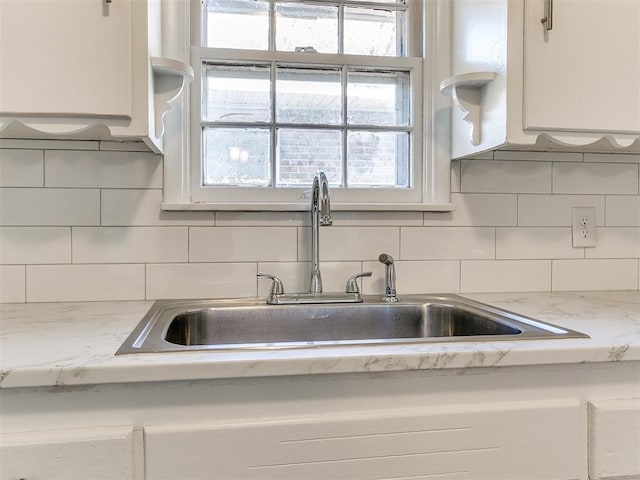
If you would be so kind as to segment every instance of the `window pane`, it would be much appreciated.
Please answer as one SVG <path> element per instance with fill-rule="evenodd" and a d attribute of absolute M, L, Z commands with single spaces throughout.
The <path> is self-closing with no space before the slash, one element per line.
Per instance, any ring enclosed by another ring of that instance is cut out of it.
<path fill-rule="evenodd" d="M 247 128 L 206 128 L 203 132 L 203 178 L 203 186 L 219 185 L 265 187 L 270 186 L 270 169 L 269 165 L 270 141 L 270 134 L 268 129 Z"/>
<path fill-rule="evenodd" d="M 344 7 L 344 53 L 349 54 L 383 56 L 403 56 L 404 53 L 400 43 L 403 34 L 404 18 L 404 12 L 378 9 Z"/>
<path fill-rule="evenodd" d="M 211 47 L 267 50 L 269 35 L 269 2 L 258 0 L 207 0 L 205 15 L 205 46 Z"/>
<path fill-rule="evenodd" d="M 409 109 L 409 74 L 405 72 L 397 72 L 381 73 L 350 71 L 348 75 L 347 96 L 347 123 L 353 125 L 398 126 L 405 126 L 409 125 L 410 114 Z"/>
<path fill-rule="evenodd" d="M 203 104 L 204 120 L 209 121 L 232 122 L 267 122 L 271 119 L 270 96 L 270 70 L 268 66 L 240 67 L 206 65 L 205 70 L 205 90 L 203 94 Z"/>
<path fill-rule="evenodd" d="M 331 185 L 342 185 L 342 135 L 340 131 L 336 130 L 304 129 L 278 129 L 278 138 L 277 186 L 310 186 L 316 173 L 320 169 L 324 170 Z"/>
<path fill-rule="evenodd" d="M 410 187 L 409 172 L 409 134 L 404 132 L 349 131 L 347 145 L 347 156 L 348 186 L 353 187 L 377 186 L 388 187 Z"/>
<path fill-rule="evenodd" d="M 275 6 L 276 24 L 276 50 L 283 51 L 295 51 L 295 47 L 313 47 L 317 51 L 323 53 L 338 53 L 338 7 L 324 6 L 296 3 L 276 2 Z"/>
<path fill-rule="evenodd" d="M 283 123 L 323 124 L 335 125 L 342 122 L 341 92 L 340 72 L 336 70 L 314 70 L 281 68 L 277 70 L 276 93 L 276 122 Z"/>

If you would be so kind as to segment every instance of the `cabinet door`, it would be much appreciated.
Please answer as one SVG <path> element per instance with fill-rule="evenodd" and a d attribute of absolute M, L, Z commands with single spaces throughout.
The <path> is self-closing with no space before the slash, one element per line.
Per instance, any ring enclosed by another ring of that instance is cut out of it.
<path fill-rule="evenodd" d="M 640 399 L 624 399 L 622 400 L 608 400 L 594 401 L 589 404 L 589 478 L 593 480 L 618 479 L 640 480 Z"/>
<path fill-rule="evenodd" d="M 4 434 L 0 435 L 0 478 L 5 479 L 94 480 L 132 480 L 136 478 L 132 427 L 104 427 L 93 429 L 81 429 Z"/>
<path fill-rule="evenodd" d="M 525 11 L 524 68 L 524 129 L 614 133 L 640 133 L 640 0 L 553 0 L 553 30 L 546 31 L 540 20 L 544 17 L 544 0 L 526 0 Z"/>
<path fill-rule="evenodd" d="M 428 408 L 417 410 L 404 409 L 346 414 L 319 415 L 305 418 L 276 418 L 193 426 L 153 426 L 145 428 L 145 471 L 147 480 L 171 479 L 196 480 L 211 478 L 248 480 L 327 479 L 437 478 L 487 480 L 513 480 L 578 479 L 581 454 L 578 401 L 553 403 L 470 405 Z"/>
<path fill-rule="evenodd" d="M 0 114 L 42 116 L 88 116 L 130 118 L 132 114 L 132 27 L 131 0 L 119 0 L 108 3 L 103 0 L 58 0 L 1 0 L 0 8 Z"/>

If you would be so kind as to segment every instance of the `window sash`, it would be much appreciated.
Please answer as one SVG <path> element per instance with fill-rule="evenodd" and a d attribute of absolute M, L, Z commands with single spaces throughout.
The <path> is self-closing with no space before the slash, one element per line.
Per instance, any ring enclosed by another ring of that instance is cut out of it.
<path fill-rule="evenodd" d="M 220 63 L 247 64 L 273 62 L 295 66 L 327 66 L 346 65 L 359 68 L 375 70 L 399 70 L 408 71 L 410 76 L 410 109 L 413 113 L 413 123 L 411 127 L 376 127 L 382 131 L 410 131 L 410 176 L 414 184 L 409 188 L 366 187 L 362 188 L 351 187 L 332 190 L 332 198 L 335 203 L 369 203 L 374 197 L 376 203 L 414 203 L 422 201 L 423 182 L 422 59 L 410 57 L 376 57 L 345 55 L 204 48 L 206 47 L 192 47 L 192 63 L 195 73 L 194 86 L 191 90 L 191 143 L 192 147 L 191 178 L 191 201 L 223 205 L 236 204 L 276 203 L 293 208 L 308 203 L 308 187 L 257 188 L 245 186 L 219 186 L 203 187 L 202 182 L 204 165 L 202 159 L 202 135 L 204 123 L 201 116 L 202 72 L 204 63 Z M 270 161 L 275 162 L 275 156 Z"/>
<path fill-rule="evenodd" d="M 311 6 L 318 6 L 337 7 L 337 39 L 338 54 L 345 54 L 345 25 L 346 19 L 345 10 L 357 8 L 384 9 L 389 11 L 400 12 L 404 13 L 404 19 L 398 30 L 400 34 L 397 39 L 397 53 L 399 57 L 415 56 L 414 49 L 420 43 L 414 34 L 415 22 L 411 22 L 410 15 L 417 12 L 416 6 L 425 0 L 390 0 L 381 2 L 361 0 L 263 0 L 268 6 L 268 35 L 266 51 L 275 51 L 277 31 L 276 24 L 276 4 L 301 3 Z M 207 47 L 207 28 L 206 0 L 202 0 L 204 5 L 200 10 L 201 20 L 199 24 L 201 30 L 198 45 Z"/>

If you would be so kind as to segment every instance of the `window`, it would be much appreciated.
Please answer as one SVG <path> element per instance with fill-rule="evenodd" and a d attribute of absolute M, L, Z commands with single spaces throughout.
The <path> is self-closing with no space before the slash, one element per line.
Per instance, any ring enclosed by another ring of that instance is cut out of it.
<path fill-rule="evenodd" d="M 310 184 L 318 169 L 325 170 L 332 188 L 332 206 L 337 209 L 428 209 L 427 204 L 434 204 L 433 186 L 444 182 L 434 181 L 432 167 L 423 143 L 430 125 L 422 119 L 429 100 L 425 93 L 424 17 L 431 0 L 221 0 L 204 0 L 192 3 L 191 44 L 191 64 L 196 75 L 190 89 L 190 151 L 189 170 L 178 183 L 168 171 L 166 176 L 173 185 L 165 189 L 165 208 L 171 209 L 170 203 L 180 203 L 180 208 L 235 209 L 308 210 Z M 179 169 L 165 160 L 171 172 Z"/>

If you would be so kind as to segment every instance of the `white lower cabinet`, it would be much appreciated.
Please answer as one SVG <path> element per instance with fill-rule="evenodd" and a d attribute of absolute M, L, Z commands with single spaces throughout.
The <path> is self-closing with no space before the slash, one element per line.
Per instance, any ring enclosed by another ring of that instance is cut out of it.
<path fill-rule="evenodd" d="M 129 427 L 102 427 L 94 429 L 90 428 L 0 434 L 0 478 L 4 480 L 133 480 L 139 478 L 136 474 L 136 463 L 133 428 Z"/>
<path fill-rule="evenodd" d="M 512 479 L 578 479 L 585 446 L 581 439 L 580 405 L 578 401 L 496 403 L 366 411 L 356 414 L 318 412 L 315 416 L 248 419 L 193 425 L 159 425 L 144 427 L 146 480 L 255 479 L 306 479 L 345 479 L 433 478 L 487 480 Z"/>
<path fill-rule="evenodd" d="M 640 480 L 640 398 L 635 399 L 603 400 L 589 402 L 589 479 L 594 480 L 615 479 Z"/>

